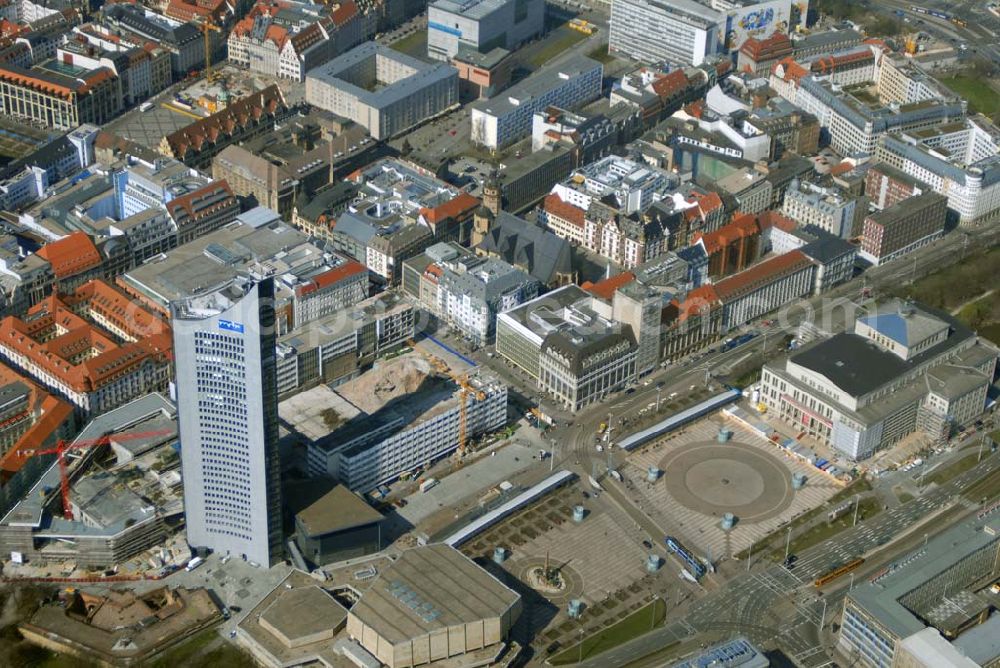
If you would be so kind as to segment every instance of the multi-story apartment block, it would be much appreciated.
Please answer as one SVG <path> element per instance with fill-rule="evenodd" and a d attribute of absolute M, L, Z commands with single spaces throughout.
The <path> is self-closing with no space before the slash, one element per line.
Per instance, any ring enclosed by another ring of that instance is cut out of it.
<path fill-rule="evenodd" d="M 551 106 L 572 110 L 594 100 L 600 95 L 603 79 L 603 65 L 595 60 L 572 53 L 548 63 L 530 76 L 493 99 L 478 101 L 472 105 L 471 118 L 471 138 L 474 143 L 493 149 L 501 148 L 531 134 L 534 114 Z"/>
<path fill-rule="evenodd" d="M 69 133 L 42 145 L 32 152 L 7 164 L 0 173 L 0 209 L 13 211 L 32 201 L 42 198 L 51 186 L 91 165 L 96 157 L 94 147 L 99 131 L 96 125 L 85 124 Z"/>
<path fill-rule="evenodd" d="M 807 63 L 810 71 L 814 76 L 821 77 L 834 84 L 845 87 L 859 85 L 875 81 L 880 82 L 886 78 L 882 68 L 885 46 L 873 44 L 867 44 L 854 49 L 816 57 Z M 914 96 L 911 98 L 891 99 L 900 103 L 913 102 L 923 99 L 930 99 L 931 96 Z"/>
<path fill-rule="evenodd" d="M 669 233 L 658 216 L 645 215 L 652 205 L 663 200 L 675 203 L 676 178 L 660 169 L 616 156 L 608 156 L 578 169 L 566 180 L 555 185 L 550 195 L 545 198 L 545 223 L 554 233 L 627 267 L 634 267 L 667 250 Z"/>
<path fill-rule="evenodd" d="M 642 67 L 623 76 L 612 90 L 610 96 L 610 101 L 613 108 L 618 105 L 627 105 L 640 113 L 643 127 L 648 127 L 678 111 L 685 104 L 699 98 L 715 85 L 719 75 L 713 66 L 706 64 L 696 68 L 678 68 L 666 73 L 651 67 Z"/>
<path fill-rule="evenodd" d="M 282 553 L 282 512 L 278 434 L 274 278 L 266 278 L 255 285 L 236 280 L 205 294 L 189 295 L 171 305 L 176 356 L 177 402 L 180 440 L 184 445 L 181 454 L 187 541 L 190 545 L 241 557 L 254 564 L 270 568 Z"/>
<path fill-rule="evenodd" d="M 201 237 L 226 225 L 236 219 L 240 211 L 240 204 L 226 180 L 212 182 L 198 189 L 170 200 L 165 206 L 176 230 L 176 245 L 182 245 Z"/>
<path fill-rule="evenodd" d="M 739 214 L 731 221 L 716 230 L 705 233 L 697 232 L 692 235 L 692 243 L 700 245 L 708 258 L 707 275 L 711 280 L 717 280 L 734 273 L 741 272 L 756 262 L 762 253 L 763 248 L 761 227 L 756 216 L 749 214 Z"/>
<path fill-rule="evenodd" d="M 436 240 L 463 240 L 468 238 L 471 214 L 478 205 L 475 198 L 438 179 L 428 170 L 398 159 L 382 159 L 350 174 L 348 183 L 354 186 L 351 201 L 344 203 L 334 225 L 323 225 L 318 236 L 328 240 L 334 249 L 357 259 L 387 282 L 399 282 L 402 261 L 419 253 Z"/>
<path fill-rule="evenodd" d="M 574 285 L 568 285 L 501 314 L 497 318 L 496 353 L 524 370 L 537 381 L 538 388 L 567 409 L 576 412 L 622 388 L 636 377 L 637 341 L 631 325 L 613 321 L 600 314 L 605 306 L 595 307 L 595 297 Z"/>
<path fill-rule="evenodd" d="M 793 57 L 799 60 L 804 61 L 814 57 L 835 53 L 855 48 L 863 42 L 865 38 L 860 32 L 852 29 L 839 29 L 817 32 L 804 36 L 793 35 Z"/>
<path fill-rule="evenodd" d="M 883 102 L 889 104 L 893 103 L 904 104 L 939 98 L 955 98 L 955 94 L 913 63 L 911 59 L 901 54 L 889 54 L 882 59 L 881 68 L 876 80 L 878 98 Z"/>
<path fill-rule="evenodd" d="M 810 182 L 794 179 L 785 193 L 782 212 L 787 217 L 802 225 L 812 225 L 840 238 L 848 239 L 860 233 L 860 223 L 867 211 L 867 198 L 851 196 L 835 187 L 823 187 Z"/>
<path fill-rule="evenodd" d="M 497 315 L 537 297 L 540 290 L 539 282 L 523 271 L 499 259 L 481 257 L 453 244 L 436 244 L 426 250 L 427 257 L 433 264 L 437 281 L 436 303 L 432 311 L 444 321 L 457 329 L 477 347 L 494 341 Z"/>
<path fill-rule="evenodd" d="M 74 425 L 73 408 L 70 404 L 52 395 L 30 379 L 13 371 L 5 365 L 0 365 L 0 387 L 3 391 L 3 401 L 0 405 L 0 469 L 3 473 L 4 502 L 0 506 L 0 511 L 7 512 L 20 492 L 24 491 L 40 471 L 41 463 L 32 461 L 34 451 L 54 447 L 59 439 L 68 437 L 72 434 Z"/>
<path fill-rule="evenodd" d="M 302 81 L 309 70 L 360 44 L 365 38 L 364 21 L 354 0 L 340 3 L 331 12 L 326 5 L 287 1 L 278 4 L 268 0 L 256 3 L 249 13 L 235 24 L 227 39 L 229 60 L 260 73 L 276 77 Z"/>
<path fill-rule="evenodd" d="M 459 447 L 462 432 L 469 438 L 500 429 L 506 424 L 507 402 L 507 386 L 490 375 L 478 371 L 467 378 L 468 389 L 456 388 L 450 383 L 438 383 L 432 388 L 425 383 L 423 392 L 411 395 L 405 403 L 395 403 L 391 409 L 385 407 L 373 414 L 356 418 L 324 439 L 309 443 L 307 452 L 309 471 L 314 475 L 330 475 L 355 491 L 365 492 L 397 478 L 400 474 L 448 455 Z"/>
<path fill-rule="evenodd" d="M 279 213 L 284 220 L 290 220 L 299 189 L 299 180 L 280 166 L 263 157 L 256 155 L 240 146 L 231 145 L 227 147 L 212 160 L 212 177 L 227 182 L 236 194 L 245 197 L 252 196 L 259 204 Z M 317 164 L 314 169 L 329 172 L 329 165 Z"/>
<path fill-rule="evenodd" d="M 367 42 L 310 71 L 306 77 L 306 99 L 310 104 L 350 119 L 365 127 L 374 139 L 384 139 L 397 135 L 422 122 L 445 111 L 458 103 L 458 71 L 444 63 L 430 64 L 374 42 Z"/>
<path fill-rule="evenodd" d="M 0 324 L 0 356 L 50 390 L 73 404 L 81 414 L 97 414 L 110 410 L 146 393 L 165 389 L 170 373 L 171 344 L 169 327 L 156 315 L 131 302 L 125 294 L 102 282 L 93 281 L 64 296 L 51 295 L 29 309 L 24 319 L 9 315 Z"/>
<path fill-rule="evenodd" d="M 513 50 L 523 42 L 541 33 L 544 27 L 545 7 L 543 0 L 436 0 L 428 5 L 428 22 L 427 55 L 432 59 L 447 61 L 456 56 L 463 47 L 482 53 L 486 53 L 497 47 Z"/>
<path fill-rule="evenodd" d="M 410 301 L 391 291 L 386 291 L 368 299 L 351 303 L 322 317 L 310 320 L 291 333 L 278 338 L 277 361 L 278 393 L 282 399 L 320 384 L 337 385 L 357 376 L 377 358 L 401 347 L 414 337 L 415 308 Z"/>
<path fill-rule="evenodd" d="M 874 161 L 885 163 L 928 185 L 930 189 L 948 198 L 948 208 L 956 213 L 960 222 L 968 223 L 990 215 L 1000 207 L 1000 130 L 984 119 L 975 117 L 964 124 L 955 124 L 942 127 L 936 132 L 904 133 L 884 136 L 878 144 Z"/>
<path fill-rule="evenodd" d="M 856 320 L 853 330 L 816 342 L 764 367 L 761 386 L 761 399 L 771 412 L 853 460 L 862 460 L 919 430 L 936 439 L 946 437 L 951 427 L 972 420 L 985 408 L 986 394 L 995 370 L 998 351 L 951 316 L 911 304 L 893 303 Z"/>
<path fill-rule="evenodd" d="M 611 53 L 619 54 L 648 63 L 666 62 L 677 65 L 698 65 L 717 51 L 725 36 L 720 34 L 720 24 L 725 25 L 725 14 L 693 0 L 618 0 L 611 5 L 609 48 Z"/>
<path fill-rule="evenodd" d="M 907 198 L 921 194 L 930 190 L 928 185 L 911 176 L 887 163 L 877 163 L 870 166 L 865 175 L 864 192 L 873 207 L 880 210 L 890 207 Z"/>
<path fill-rule="evenodd" d="M 434 242 L 434 235 L 427 226 L 419 224 L 384 227 L 380 229 L 368 240 L 365 250 L 364 263 L 371 273 L 389 285 L 398 285 L 401 279 L 402 263 L 407 259 L 417 255 Z"/>
<path fill-rule="evenodd" d="M 722 308 L 722 324 L 727 331 L 750 322 L 797 298 L 813 293 L 816 267 L 802 251 L 792 251 L 760 263 L 708 287 L 717 295 Z"/>
<path fill-rule="evenodd" d="M 604 115 L 598 115 L 587 117 L 554 107 L 550 107 L 544 110 L 535 112 L 532 121 L 532 151 L 543 150 L 555 144 L 565 145 L 574 152 L 573 166 L 577 168 L 594 162 L 607 156 L 617 141 L 618 129 L 613 121 Z"/>
<path fill-rule="evenodd" d="M 107 31 L 114 32 L 128 39 L 156 44 L 170 53 L 171 72 L 175 78 L 183 78 L 190 70 L 203 67 L 205 59 L 203 32 L 193 23 L 178 21 L 166 17 L 142 6 L 122 3 L 102 5 L 100 22 Z M 213 49 L 221 38 L 216 37 L 214 32 L 210 31 L 210 40 L 213 44 Z"/>
<path fill-rule="evenodd" d="M 860 256 L 875 265 L 883 264 L 901 257 L 942 237 L 945 231 L 947 216 L 947 198 L 934 192 L 929 192 L 907 198 L 891 206 L 865 217 L 861 236 Z"/>
<path fill-rule="evenodd" d="M 865 48 L 813 61 L 809 70 L 791 59 L 786 59 L 774 67 L 770 82 L 779 95 L 819 118 L 822 126 L 829 129 L 832 147 L 845 154 L 859 153 L 872 154 L 879 136 L 891 132 L 924 130 L 965 118 L 965 101 L 937 83 L 917 67 L 893 57 L 883 57 L 883 49 L 875 44 Z M 850 92 L 845 87 L 869 82 L 875 85 L 878 101 L 873 103 Z"/>
<path fill-rule="evenodd" d="M 716 181 L 715 186 L 721 193 L 730 195 L 736 200 L 739 211 L 743 213 L 758 214 L 772 207 L 774 185 L 763 170 L 750 167 L 743 167 Z"/>
<path fill-rule="evenodd" d="M 73 27 L 74 39 L 83 41 L 108 53 L 125 53 L 131 62 L 137 62 L 142 71 L 134 82 L 130 80 L 129 88 L 138 99 L 141 95 L 147 76 L 146 71 L 148 66 L 148 95 L 153 95 L 163 90 L 172 83 L 171 54 L 165 47 L 156 42 L 144 39 L 136 35 L 127 33 L 119 35 L 98 24 L 90 23 Z M 135 49 L 141 50 L 145 57 L 139 56 Z"/>
<path fill-rule="evenodd" d="M 737 59 L 737 69 L 742 72 L 748 72 L 760 76 L 768 76 L 773 65 L 779 61 L 792 55 L 793 49 L 792 41 L 785 33 L 776 31 L 768 37 L 758 38 L 751 37 L 745 40 L 739 48 Z"/>
<path fill-rule="evenodd" d="M 779 159 L 789 152 L 804 156 L 818 153 L 821 129 L 818 119 L 812 114 L 806 113 L 793 106 L 787 105 L 772 104 L 768 109 L 754 109 L 744 122 L 757 132 L 770 138 L 769 156 L 774 159 Z"/>
<path fill-rule="evenodd" d="M 128 165 L 113 177 L 113 186 L 115 191 L 116 205 L 120 210 L 120 217 L 125 218 L 150 209 L 161 209 L 175 199 L 196 192 L 209 184 L 210 180 L 201 175 L 198 171 L 176 160 L 159 157 L 151 162 L 143 159 L 130 156 Z"/>
<path fill-rule="evenodd" d="M 45 127 L 68 130 L 86 123 L 101 125 L 116 117 L 123 109 L 121 81 L 110 68 L 88 69 L 52 60 L 27 69 L 8 63 L 0 64 L 0 112 L 8 116 L 42 124 Z"/>

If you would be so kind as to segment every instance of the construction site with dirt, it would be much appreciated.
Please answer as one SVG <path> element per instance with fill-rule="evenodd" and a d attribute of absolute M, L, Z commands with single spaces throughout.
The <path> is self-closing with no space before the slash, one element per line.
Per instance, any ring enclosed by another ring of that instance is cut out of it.
<path fill-rule="evenodd" d="M 507 423 L 507 387 L 490 374 L 477 371 L 458 374 L 439 358 L 426 353 L 414 351 L 376 364 L 370 371 L 333 388 L 324 385 L 299 394 L 281 403 L 278 410 L 287 431 L 283 437 L 288 447 L 305 447 L 305 470 L 311 475 L 329 475 L 359 492 L 363 492 L 412 472 L 456 451 L 464 451 L 468 440 L 482 434 L 502 429 Z"/>

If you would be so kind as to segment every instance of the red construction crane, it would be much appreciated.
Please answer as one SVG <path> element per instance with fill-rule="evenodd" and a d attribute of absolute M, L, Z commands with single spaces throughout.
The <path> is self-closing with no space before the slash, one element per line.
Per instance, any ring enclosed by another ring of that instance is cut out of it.
<path fill-rule="evenodd" d="M 29 457 L 56 454 L 60 472 L 60 482 L 63 510 L 65 519 L 74 520 L 72 512 L 69 494 L 69 481 L 65 455 L 68 451 L 93 447 L 110 444 L 111 440 L 120 441 L 155 437 L 176 433 L 171 429 L 163 429 L 153 431 L 118 434 L 110 434 L 94 439 L 88 439 L 73 442 L 60 439 L 55 447 L 43 450 L 23 451 L 19 454 Z"/>

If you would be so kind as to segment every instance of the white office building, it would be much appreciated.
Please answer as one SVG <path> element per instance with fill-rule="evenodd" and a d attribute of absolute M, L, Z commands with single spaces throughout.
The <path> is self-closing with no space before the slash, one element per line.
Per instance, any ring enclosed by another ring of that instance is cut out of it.
<path fill-rule="evenodd" d="M 595 60 L 571 53 L 542 68 L 521 82 L 493 98 L 476 102 L 471 108 L 471 138 L 474 143 L 495 150 L 506 146 L 531 134 L 534 113 L 550 106 L 571 110 L 595 100 L 601 95 L 603 79 L 603 65 Z"/>
<path fill-rule="evenodd" d="M 437 0 L 428 5 L 428 56 L 433 59 L 447 61 L 456 55 L 460 47 L 464 46 L 481 53 L 486 53 L 495 48 L 514 49 L 524 41 L 541 33 L 544 27 L 545 0 Z"/>
<path fill-rule="evenodd" d="M 609 49 L 612 54 L 624 56 L 647 63 L 665 62 L 677 65 L 697 65 L 702 63 L 707 56 L 716 53 L 723 37 L 720 33 L 720 26 L 725 26 L 725 14 L 693 0 L 615 0 L 611 6 Z"/>
<path fill-rule="evenodd" d="M 479 373 L 468 378 L 468 392 L 449 384 L 444 392 L 430 388 L 414 394 L 405 402 L 386 407 L 372 415 L 355 418 L 326 438 L 309 443 L 307 453 L 310 474 L 332 476 L 353 490 L 362 493 L 395 479 L 402 473 L 433 462 L 458 449 L 463 425 L 467 439 L 502 428 L 506 424 L 507 402 L 507 387 L 489 374 Z"/>
<path fill-rule="evenodd" d="M 883 162 L 928 185 L 936 192 L 948 197 L 948 208 L 957 213 L 960 222 L 967 223 L 988 216 L 1000 208 L 1000 129 L 981 118 L 973 118 L 960 125 L 947 126 L 936 131 L 887 135 L 880 140 L 875 152 L 875 162 Z"/>
<path fill-rule="evenodd" d="M 190 546 L 237 556 L 268 568 L 281 557 L 282 525 L 275 346 L 274 280 L 268 277 L 255 285 L 238 279 L 230 282 L 224 288 L 179 300 L 171 305 L 176 369 L 176 386 L 187 536 Z"/>
<path fill-rule="evenodd" d="M 445 111 L 458 103 L 458 70 L 442 63 L 430 64 L 374 42 L 367 42 L 330 61 L 311 70 L 306 77 L 306 101 L 317 107 L 352 120 L 367 129 L 374 139 L 385 139 L 397 135 Z"/>

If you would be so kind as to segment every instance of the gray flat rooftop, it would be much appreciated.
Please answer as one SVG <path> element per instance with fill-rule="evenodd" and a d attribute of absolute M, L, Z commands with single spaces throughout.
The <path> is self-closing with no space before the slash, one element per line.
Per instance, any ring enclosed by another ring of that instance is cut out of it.
<path fill-rule="evenodd" d="M 477 20 L 485 17 L 501 8 L 505 5 L 517 1 L 515 0 L 437 0 L 428 5 L 438 10 L 453 13 L 470 19 Z"/>
<path fill-rule="evenodd" d="M 951 331 L 945 340 L 905 361 L 896 355 L 886 351 L 864 338 L 854 333 L 844 332 L 794 353 L 788 358 L 791 362 L 821 374 L 842 390 L 858 397 L 874 391 L 915 367 L 921 366 L 929 359 L 939 356 L 975 335 L 971 330 L 953 318 L 942 313 L 929 310 L 930 314 L 943 320 L 950 325 Z"/>
<path fill-rule="evenodd" d="M 433 544 L 405 551 L 375 582 L 350 612 L 389 642 L 396 643 L 422 636 L 431 632 L 481 620 L 501 617 L 519 601 L 519 596 L 456 549 L 443 544 Z"/>
<path fill-rule="evenodd" d="M 601 63 L 590 58 L 576 53 L 570 52 L 547 64 L 519 83 L 503 91 L 493 98 L 473 103 L 472 108 L 497 116 L 506 114 L 559 86 L 565 85 L 566 81 L 596 68 L 602 68 Z"/>
<path fill-rule="evenodd" d="M 994 612 L 986 622 L 978 625 L 961 634 L 958 638 L 953 641 L 953 645 L 966 656 L 980 665 L 988 665 L 1000 655 L 1000 614 Z"/>
<path fill-rule="evenodd" d="M 948 570 L 965 557 L 996 542 L 1000 533 L 1000 517 L 992 515 L 980 520 L 972 520 L 953 527 L 927 543 L 925 547 L 900 559 L 889 567 L 890 571 L 882 577 L 855 587 L 848 597 L 857 605 L 865 610 L 896 635 L 904 638 L 925 628 L 925 624 L 899 602 L 901 598 Z M 973 584 L 955 582 L 954 589 Z"/>
<path fill-rule="evenodd" d="M 309 535 L 313 537 L 375 523 L 382 521 L 383 516 L 360 497 L 343 485 L 337 485 L 325 495 L 296 515 L 298 522 L 305 528 Z"/>
<path fill-rule="evenodd" d="M 311 70 L 307 76 L 334 86 L 356 97 L 366 105 L 376 108 L 381 108 L 397 102 L 411 95 L 418 90 L 449 78 L 454 78 L 456 86 L 458 71 L 449 65 L 442 63 L 428 63 L 375 42 L 366 42 L 328 62 Z M 386 58 L 412 70 L 410 74 L 395 81 L 387 82 L 385 86 L 375 91 L 367 90 L 352 81 L 350 72 L 357 70 L 359 65 L 370 59 Z"/>
<path fill-rule="evenodd" d="M 413 305 L 395 292 L 384 292 L 344 309 L 339 310 L 324 318 L 310 322 L 279 338 L 279 344 L 290 346 L 301 352 L 354 333 L 366 323 L 413 309 Z"/>
<path fill-rule="evenodd" d="M 283 591 L 260 615 L 260 621 L 266 623 L 291 640 L 310 636 L 328 630 L 335 629 L 346 620 L 347 610 L 331 596 L 318 586 L 306 586 Z"/>
<path fill-rule="evenodd" d="M 453 59 L 457 61 L 470 64 L 487 69 L 491 69 L 499 64 L 512 53 L 508 50 L 500 47 L 497 47 L 485 53 L 480 52 L 463 44 L 459 46 L 458 52 Z"/>
<path fill-rule="evenodd" d="M 707 23 L 717 23 L 723 18 L 724 14 L 714 10 L 705 4 L 691 0 L 646 0 L 646 4 L 659 8 L 673 14 L 685 15 L 691 18 L 695 18 Z"/>

